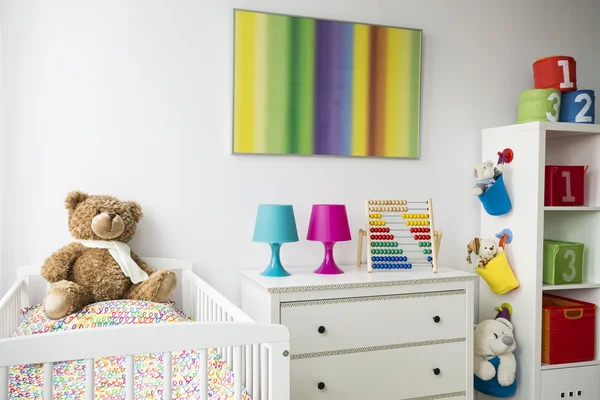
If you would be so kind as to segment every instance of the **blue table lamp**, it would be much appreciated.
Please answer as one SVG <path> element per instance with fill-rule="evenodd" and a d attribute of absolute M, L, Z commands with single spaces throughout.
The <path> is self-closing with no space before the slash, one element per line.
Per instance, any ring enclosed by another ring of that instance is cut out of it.
<path fill-rule="evenodd" d="M 261 274 L 262 276 L 279 277 L 290 276 L 291 274 L 284 269 L 280 260 L 280 249 L 282 243 L 295 242 L 299 240 L 298 237 L 295 219 L 292 205 L 264 204 L 260 204 L 258 210 L 253 238 L 253 242 L 261 242 L 270 244 L 272 252 L 271 260 L 269 265 Z"/>

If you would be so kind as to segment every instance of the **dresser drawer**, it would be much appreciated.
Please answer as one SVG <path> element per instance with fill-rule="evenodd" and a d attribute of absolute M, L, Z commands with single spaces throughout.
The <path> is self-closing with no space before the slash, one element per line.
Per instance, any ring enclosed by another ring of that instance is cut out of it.
<path fill-rule="evenodd" d="M 466 337 L 466 297 L 463 290 L 348 298 L 281 303 L 281 323 L 291 331 L 291 354 L 297 354 L 416 342 L 423 342 Z"/>
<path fill-rule="evenodd" d="M 466 342 L 456 342 L 443 344 L 386 350 L 299 359 L 295 359 L 291 361 L 292 393 L 292 400 L 313 399 L 395 399 L 399 400 L 446 394 L 443 398 L 460 399 L 465 396 L 466 380 Z"/>

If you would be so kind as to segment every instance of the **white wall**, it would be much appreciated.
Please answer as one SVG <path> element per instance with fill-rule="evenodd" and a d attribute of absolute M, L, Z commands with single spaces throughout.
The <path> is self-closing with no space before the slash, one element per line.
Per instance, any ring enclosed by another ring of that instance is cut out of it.
<path fill-rule="evenodd" d="M 473 164 L 479 161 L 480 129 L 515 122 L 518 92 L 532 87 L 531 63 L 538 57 L 561 53 L 574 56 L 578 62 L 579 84 L 597 90 L 600 79 L 597 25 L 600 13 L 594 0 L 567 2 L 554 0 L 483 2 L 476 0 L 446 1 L 424 0 L 282 0 L 118 1 L 88 2 L 72 1 L 34 2 L 2 1 L 0 7 L 3 62 L 4 137 L 2 178 L 4 182 L 3 225 L 3 290 L 15 277 L 16 266 L 38 262 L 69 241 L 63 199 L 68 190 L 78 189 L 140 201 L 146 214 L 131 248 L 145 255 L 192 259 L 197 273 L 238 302 L 238 269 L 264 267 L 269 257 L 268 245 L 251 242 L 256 206 L 263 202 L 293 203 L 301 236 L 305 236 L 310 207 L 315 202 L 342 202 L 348 206 L 354 235 L 363 223 L 363 200 L 367 197 L 434 198 L 437 226 L 444 231 L 441 265 L 465 268 L 465 245 L 479 230 L 479 203 L 471 193 Z M 419 28 L 424 29 L 424 46 L 421 160 L 401 160 L 231 155 L 232 87 L 232 7 Z M 283 246 L 282 254 L 285 264 L 317 266 L 322 256 L 321 244 L 303 241 Z M 356 251 L 356 240 L 337 245 L 337 261 L 354 262 Z"/>

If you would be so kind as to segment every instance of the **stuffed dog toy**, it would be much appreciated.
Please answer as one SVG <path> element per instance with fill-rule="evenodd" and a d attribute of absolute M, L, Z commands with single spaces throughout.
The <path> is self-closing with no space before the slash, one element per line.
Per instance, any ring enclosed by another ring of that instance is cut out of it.
<path fill-rule="evenodd" d="M 467 261 L 472 264 L 471 254 L 473 253 L 479 257 L 477 264 L 477 268 L 483 268 L 491 260 L 497 255 L 498 251 L 498 247 L 495 241 L 488 239 L 474 238 L 467 246 L 468 252 Z"/>

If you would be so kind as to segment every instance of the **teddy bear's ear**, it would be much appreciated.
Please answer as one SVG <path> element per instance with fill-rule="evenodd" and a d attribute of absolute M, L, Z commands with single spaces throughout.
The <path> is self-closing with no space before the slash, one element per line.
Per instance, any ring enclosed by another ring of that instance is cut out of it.
<path fill-rule="evenodd" d="M 89 195 L 80 191 L 73 191 L 69 193 L 68 193 L 65 200 L 65 204 L 66 208 L 68 211 L 72 211 L 82 202 L 86 200 L 89 196 Z"/>
<path fill-rule="evenodd" d="M 134 217 L 136 223 L 140 221 L 142 219 L 143 215 L 142 209 L 140 205 L 137 203 L 132 201 L 128 201 L 130 202 L 127 202 L 127 206 L 129 207 L 130 211 Z"/>

